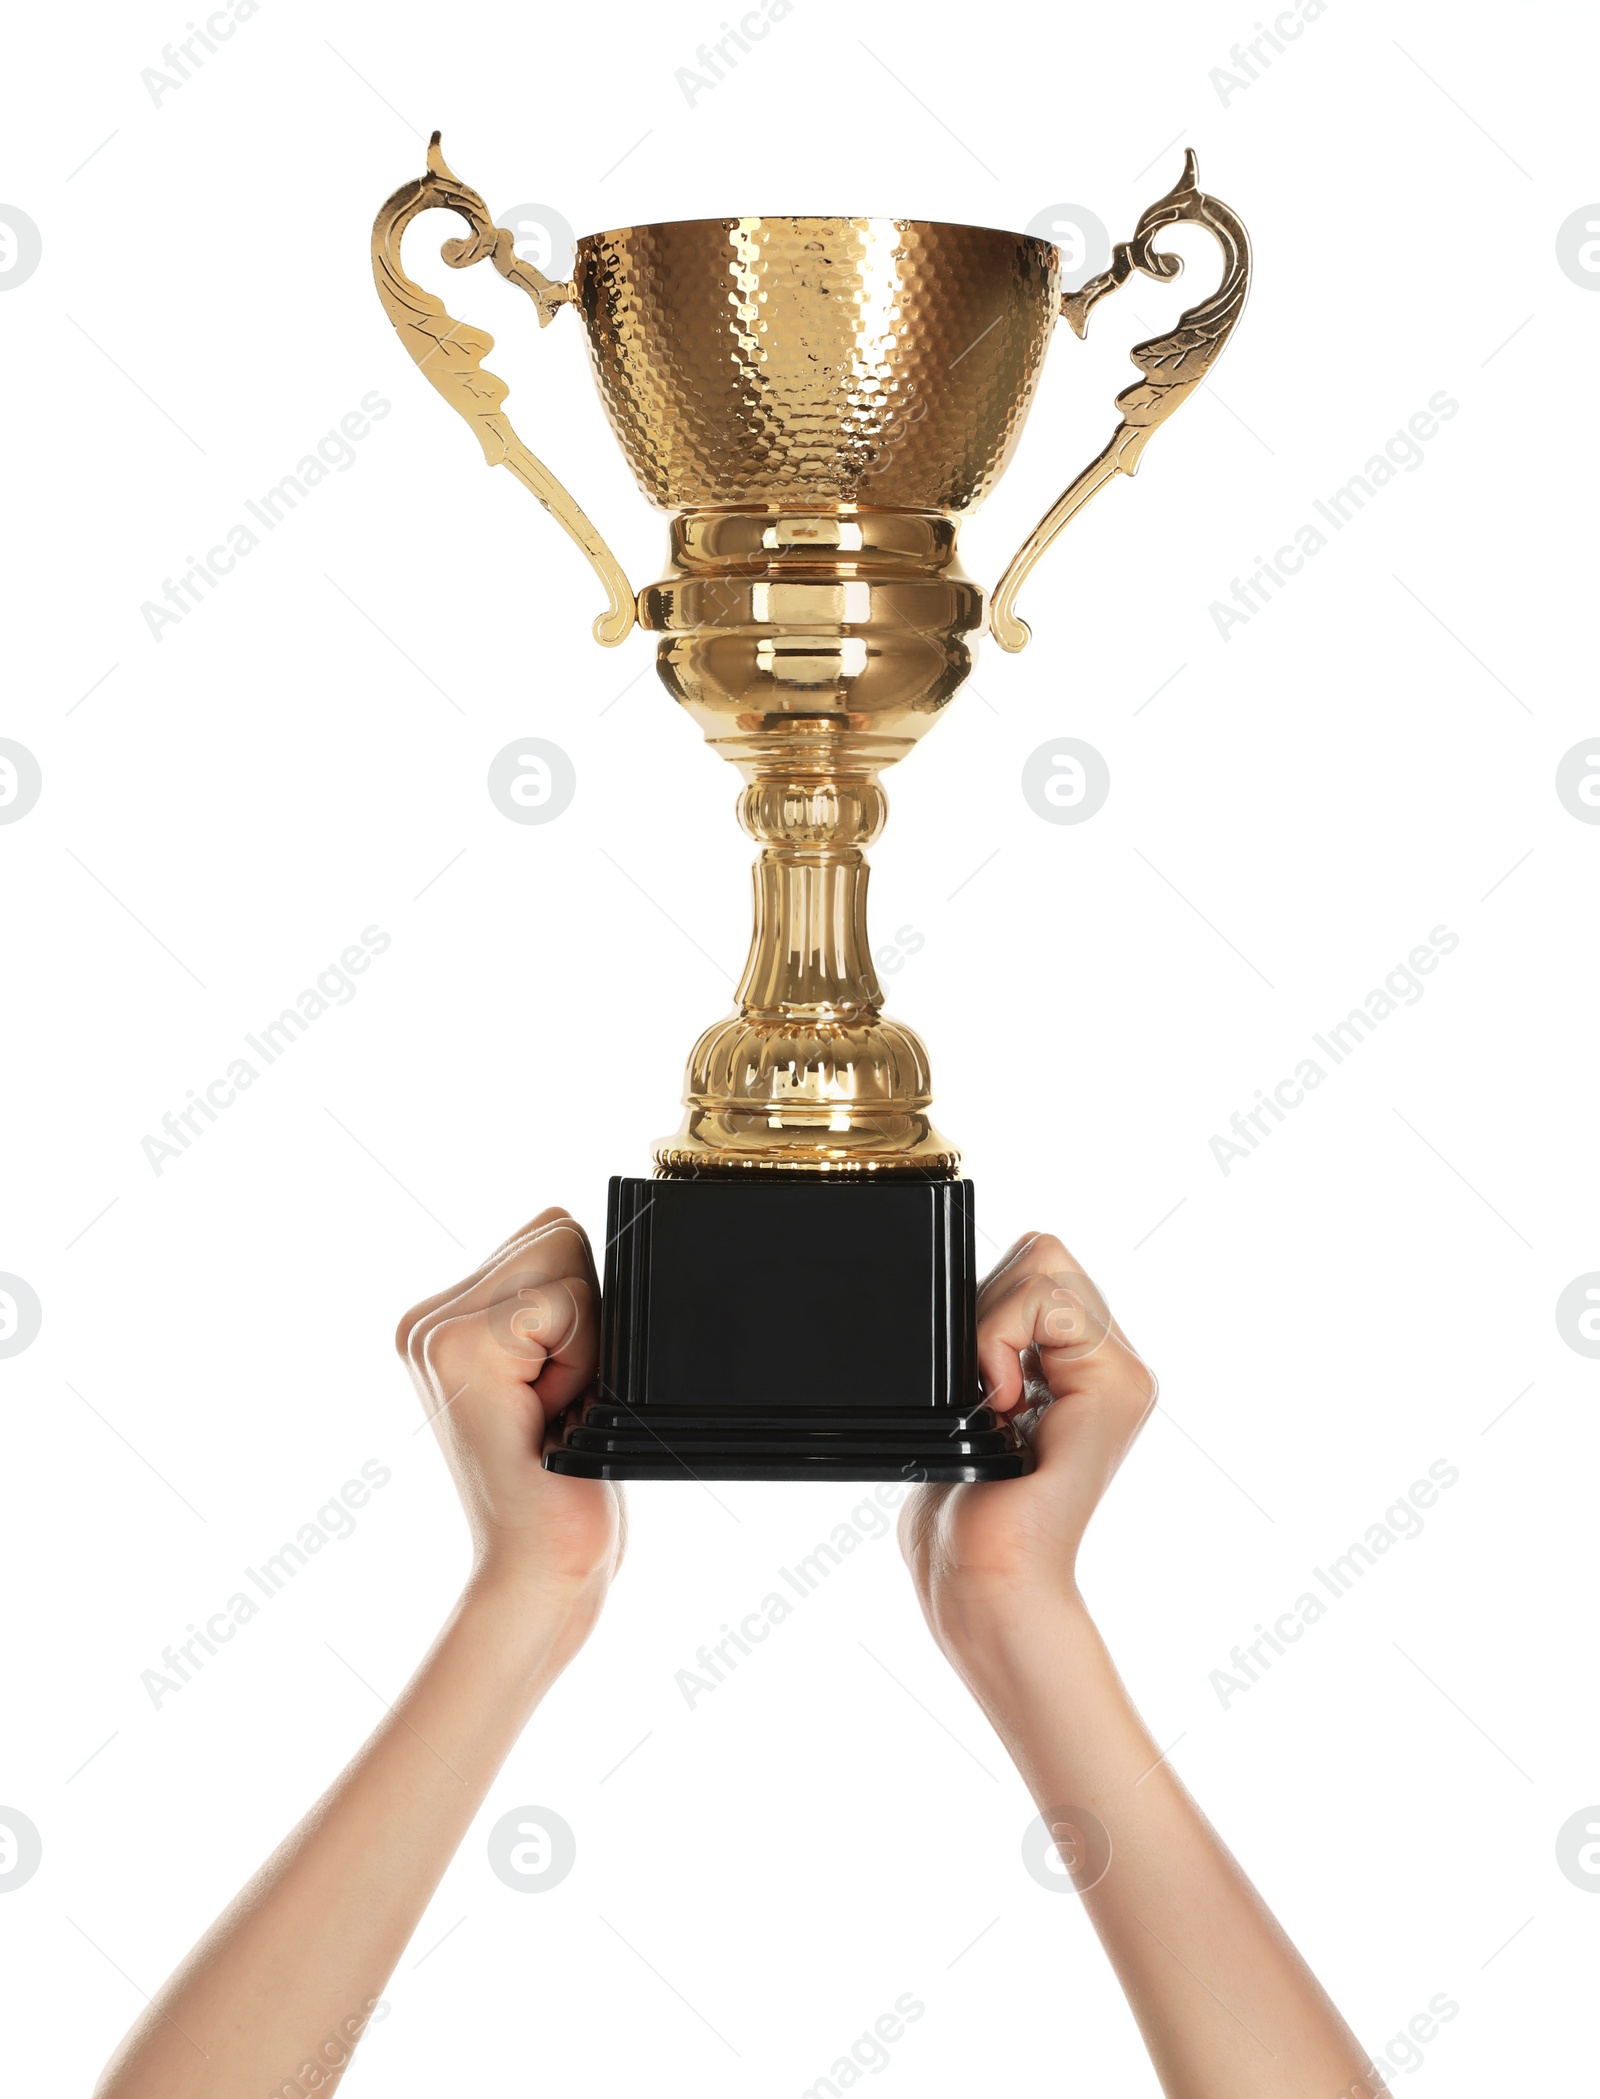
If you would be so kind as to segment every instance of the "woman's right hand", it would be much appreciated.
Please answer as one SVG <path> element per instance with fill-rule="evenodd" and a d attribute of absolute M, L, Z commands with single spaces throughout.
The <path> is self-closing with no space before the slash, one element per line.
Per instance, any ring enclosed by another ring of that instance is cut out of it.
<path fill-rule="evenodd" d="M 564 1209 L 545 1210 L 493 1252 L 474 1274 L 407 1311 L 395 1337 L 454 1478 L 472 1532 L 478 1577 L 510 1577 L 545 1590 L 591 1592 L 594 1616 L 621 1559 L 625 1542 L 625 1511 L 619 1489 L 609 1483 L 561 1476 L 543 1469 L 542 1454 L 548 1426 L 591 1385 L 597 1366 L 599 1287 L 587 1235 Z"/>

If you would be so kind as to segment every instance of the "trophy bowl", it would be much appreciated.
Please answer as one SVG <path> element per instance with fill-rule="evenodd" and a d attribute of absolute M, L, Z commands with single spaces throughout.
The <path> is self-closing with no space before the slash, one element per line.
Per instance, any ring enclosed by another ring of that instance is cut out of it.
<path fill-rule="evenodd" d="M 615 434 L 648 500 L 668 511 L 741 509 L 832 512 L 864 508 L 960 515 L 981 503 L 1012 455 L 1033 397 L 1059 305 L 1058 251 L 1045 241 L 992 229 L 903 220 L 786 217 L 692 221 L 596 234 L 577 242 L 573 284 L 600 394 Z"/>

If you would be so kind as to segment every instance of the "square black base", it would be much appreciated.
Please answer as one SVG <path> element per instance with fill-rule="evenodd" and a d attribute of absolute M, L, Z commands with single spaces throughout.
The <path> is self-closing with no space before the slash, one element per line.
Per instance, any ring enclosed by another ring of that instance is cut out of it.
<path fill-rule="evenodd" d="M 548 1469 L 569 1475 L 615 1479 L 976 1481 L 1020 1476 L 1032 1460 L 1016 1432 L 982 1402 L 976 1363 L 975 1269 L 971 1182 L 800 1176 L 752 1179 L 611 1179 L 609 1195 L 600 1359 L 594 1395 L 570 1410 L 544 1460 Z"/>

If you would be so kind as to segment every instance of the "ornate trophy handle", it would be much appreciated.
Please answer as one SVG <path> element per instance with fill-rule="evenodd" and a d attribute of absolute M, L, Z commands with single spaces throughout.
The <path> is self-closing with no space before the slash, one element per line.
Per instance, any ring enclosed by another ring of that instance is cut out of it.
<path fill-rule="evenodd" d="M 1153 248 L 1152 239 L 1161 228 L 1180 222 L 1200 223 L 1216 238 L 1224 254 L 1223 280 L 1208 300 L 1184 313 L 1172 333 L 1134 346 L 1129 355 L 1147 376 L 1116 398 L 1124 417 L 1104 450 L 1071 484 L 1011 561 L 990 600 L 990 629 L 1002 648 L 1015 653 L 1025 646 L 1031 630 L 1014 612 L 1017 593 L 1041 557 L 1070 519 L 1118 472 L 1133 475 L 1150 436 L 1199 385 L 1223 350 L 1242 311 L 1248 289 L 1250 258 L 1247 232 L 1230 208 L 1198 190 L 1196 154 L 1188 149 L 1182 174 L 1173 191 L 1143 212 L 1131 241 L 1116 246 L 1110 267 L 1074 293 L 1062 295 L 1062 311 L 1079 337 L 1085 336 L 1089 313 L 1098 300 L 1124 282 L 1135 268 L 1152 277 L 1169 280 L 1182 272 L 1182 258 Z"/>
<path fill-rule="evenodd" d="M 515 255 L 512 232 L 494 225 L 480 196 L 456 178 L 443 159 L 440 133 L 434 132 L 427 154 L 428 174 L 396 191 L 377 214 L 372 237 L 373 270 L 378 294 L 399 337 L 428 380 L 473 427 L 490 465 L 505 463 L 583 551 L 608 592 L 609 607 L 594 623 L 595 638 L 610 647 L 624 640 L 635 620 L 635 596 L 617 559 L 567 490 L 522 443 L 501 408 L 509 388 L 480 362 L 493 347 L 493 338 L 451 318 L 441 301 L 411 280 L 400 263 L 404 230 L 421 211 L 440 207 L 456 211 L 472 228 L 471 238 L 445 241 L 440 253 L 452 267 L 463 268 L 488 257 L 500 273 L 532 297 L 542 329 L 574 295 L 572 283 L 554 284 Z"/>

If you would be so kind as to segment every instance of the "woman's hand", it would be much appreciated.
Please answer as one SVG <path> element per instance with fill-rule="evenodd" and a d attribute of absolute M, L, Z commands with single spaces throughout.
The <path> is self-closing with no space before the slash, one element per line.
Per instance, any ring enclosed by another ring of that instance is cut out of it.
<path fill-rule="evenodd" d="M 105 2071 L 98 2099 L 217 2099 L 217 2095 L 331 2088 L 385 1984 L 505 1758 L 547 1689 L 589 1634 L 623 1551 L 622 1501 L 613 1486 L 546 1473 L 540 1463 L 547 1423 L 588 1387 L 596 1368 L 598 1287 L 586 1236 L 564 1210 L 548 1209 L 496 1250 L 472 1276 L 407 1312 L 396 1338 L 456 1480 L 476 1548 L 475 1573 L 431 1650 L 359 1754 L 201 1940 L 142 2015 Z"/>
<path fill-rule="evenodd" d="M 1057 1239 L 1029 1234 L 1012 1248 L 980 1290 L 978 1356 L 991 1406 L 1022 1419 L 1039 1459 L 1036 1471 L 1017 1481 L 920 1488 L 901 1512 L 901 1540 L 934 1636 L 983 1708 L 1029 1788 L 1121 1980 L 1165 2092 L 1181 2099 L 1316 2099 L 1371 2091 L 1364 2053 L 1240 1869 L 1200 1814 L 1134 1709 L 1076 1588 L 1076 1555 L 1089 1519 L 1155 1401 L 1156 1381 L 1120 1330 L 1090 1278 Z"/>
<path fill-rule="evenodd" d="M 1028 1233 L 1011 1248 L 979 1289 L 978 1356 L 988 1402 L 1000 1415 L 1017 1417 L 1034 1446 L 1038 1469 L 1018 1481 L 923 1486 L 907 1501 L 900 1518 L 900 1539 L 931 1629 L 951 1658 L 990 1639 L 1000 1624 L 1043 1603 L 1077 1603 L 1076 1555 L 1089 1519 L 1154 1403 L 1157 1382 L 1124 1336 L 1091 1279 L 1057 1238 Z"/>
<path fill-rule="evenodd" d="M 592 1590 L 594 1614 L 623 1555 L 626 1517 L 619 1491 L 608 1483 L 563 1477 L 543 1470 L 542 1453 L 547 1425 L 590 1386 L 597 1364 L 599 1287 L 587 1236 L 566 1210 L 547 1208 L 493 1252 L 472 1276 L 407 1311 L 395 1337 L 455 1479 L 472 1534 L 478 1578 L 512 1577 L 554 1590 Z"/>

